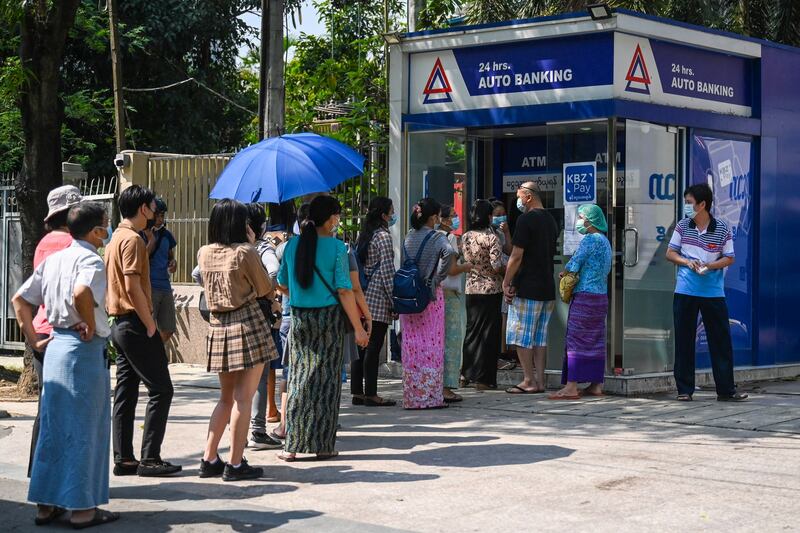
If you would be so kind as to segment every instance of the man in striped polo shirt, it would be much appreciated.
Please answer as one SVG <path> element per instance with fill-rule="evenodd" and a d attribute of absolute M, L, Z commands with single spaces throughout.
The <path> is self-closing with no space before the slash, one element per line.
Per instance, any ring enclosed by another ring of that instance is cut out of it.
<path fill-rule="evenodd" d="M 713 201 L 712 189 L 706 184 L 689 186 L 684 193 L 684 218 L 678 222 L 669 244 L 666 258 L 678 266 L 677 279 L 673 307 L 675 330 L 675 355 L 674 374 L 680 401 L 691 401 L 695 388 L 695 344 L 698 313 L 702 316 L 709 347 L 718 401 L 741 401 L 747 399 L 747 394 L 738 393 L 734 382 L 733 355 L 728 313 L 724 290 L 724 269 L 734 263 L 734 247 L 731 233 L 726 223 L 711 216 L 710 211 Z"/>

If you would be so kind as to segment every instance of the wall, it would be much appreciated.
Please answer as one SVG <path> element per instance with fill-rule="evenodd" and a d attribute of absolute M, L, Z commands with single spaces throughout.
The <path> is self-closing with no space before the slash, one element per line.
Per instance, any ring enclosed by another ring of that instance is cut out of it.
<path fill-rule="evenodd" d="M 800 258 L 800 234 L 797 230 L 797 224 L 800 219 L 800 190 L 797 185 L 800 174 L 800 67 L 800 51 L 764 45 L 762 49 L 761 76 L 761 100 L 762 136 L 760 149 L 761 175 L 757 185 L 760 217 L 759 248 L 754 252 L 757 258 L 758 296 L 755 310 L 759 325 L 758 350 L 758 364 L 778 364 L 800 361 L 800 328 L 797 324 L 796 305 L 800 298 L 800 282 L 797 275 Z"/>

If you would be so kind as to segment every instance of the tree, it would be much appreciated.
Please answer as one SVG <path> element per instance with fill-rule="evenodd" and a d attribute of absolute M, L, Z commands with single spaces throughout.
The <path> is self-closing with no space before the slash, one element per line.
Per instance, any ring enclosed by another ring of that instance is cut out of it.
<path fill-rule="evenodd" d="M 22 233 L 23 274 L 26 278 L 31 275 L 35 248 L 44 231 L 43 222 L 47 212 L 47 192 L 62 183 L 61 164 L 61 131 L 63 119 L 63 103 L 59 97 L 61 71 L 68 32 L 74 21 L 80 0 L 62 0 L 57 2 L 24 2 L 18 11 L 5 13 L 19 21 L 20 35 L 20 65 L 24 74 L 19 97 L 20 116 L 25 147 L 22 169 L 17 177 L 15 186 L 21 221 Z M 33 379 L 30 362 L 30 353 L 27 349 L 25 369 L 18 385 L 21 391 L 28 393 L 33 392 Z"/>

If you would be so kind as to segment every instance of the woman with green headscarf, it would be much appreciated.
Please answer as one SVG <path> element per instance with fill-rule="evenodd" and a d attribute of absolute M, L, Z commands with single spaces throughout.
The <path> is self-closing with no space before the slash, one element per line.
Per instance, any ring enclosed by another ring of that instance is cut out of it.
<path fill-rule="evenodd" d="M 576 230 L 584 236 L 577 250 L 565 267 L 565 272 L 577 273 L 580 279 L 574 289 L 568 317 L 562 376 L 562 389 L 548 396 L 553 400 L 569 400 L 578 399 L 582 393 L 601 397 L 605 371 L 606 347 L 606 319 L 608 307 L 607 280 L 611 269 L 612 251 L 608 240 L 604 234 L 607 230 L 605 215 L 600 207 L 594 204 L 584 204 L 579 207 L 576 222 Z M 591 385 L 583 390 L 578 390 L 578 383 L 587 383 Z"/>

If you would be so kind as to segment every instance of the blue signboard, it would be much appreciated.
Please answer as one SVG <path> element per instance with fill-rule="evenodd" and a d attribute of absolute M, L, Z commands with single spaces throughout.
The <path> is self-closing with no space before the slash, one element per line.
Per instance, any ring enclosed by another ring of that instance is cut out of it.
<path fill-rule="evenodd" d="M 597 190 L 597 179 L 596 166 L 595 162 L 583 162 L 581 163 L 567 163 L 563 165 L 564 187 L 564 204 L 595 203 Z"/>
<path fill-rule="evenodd" d="M 597 34 L 554 39 L 520 41 L 488 47 L 465 47 L 452 50 L 470 96 L 492 94 L 525 92 L 607 85 L 613 85 L 613 38 L 611 33 Z"/>

